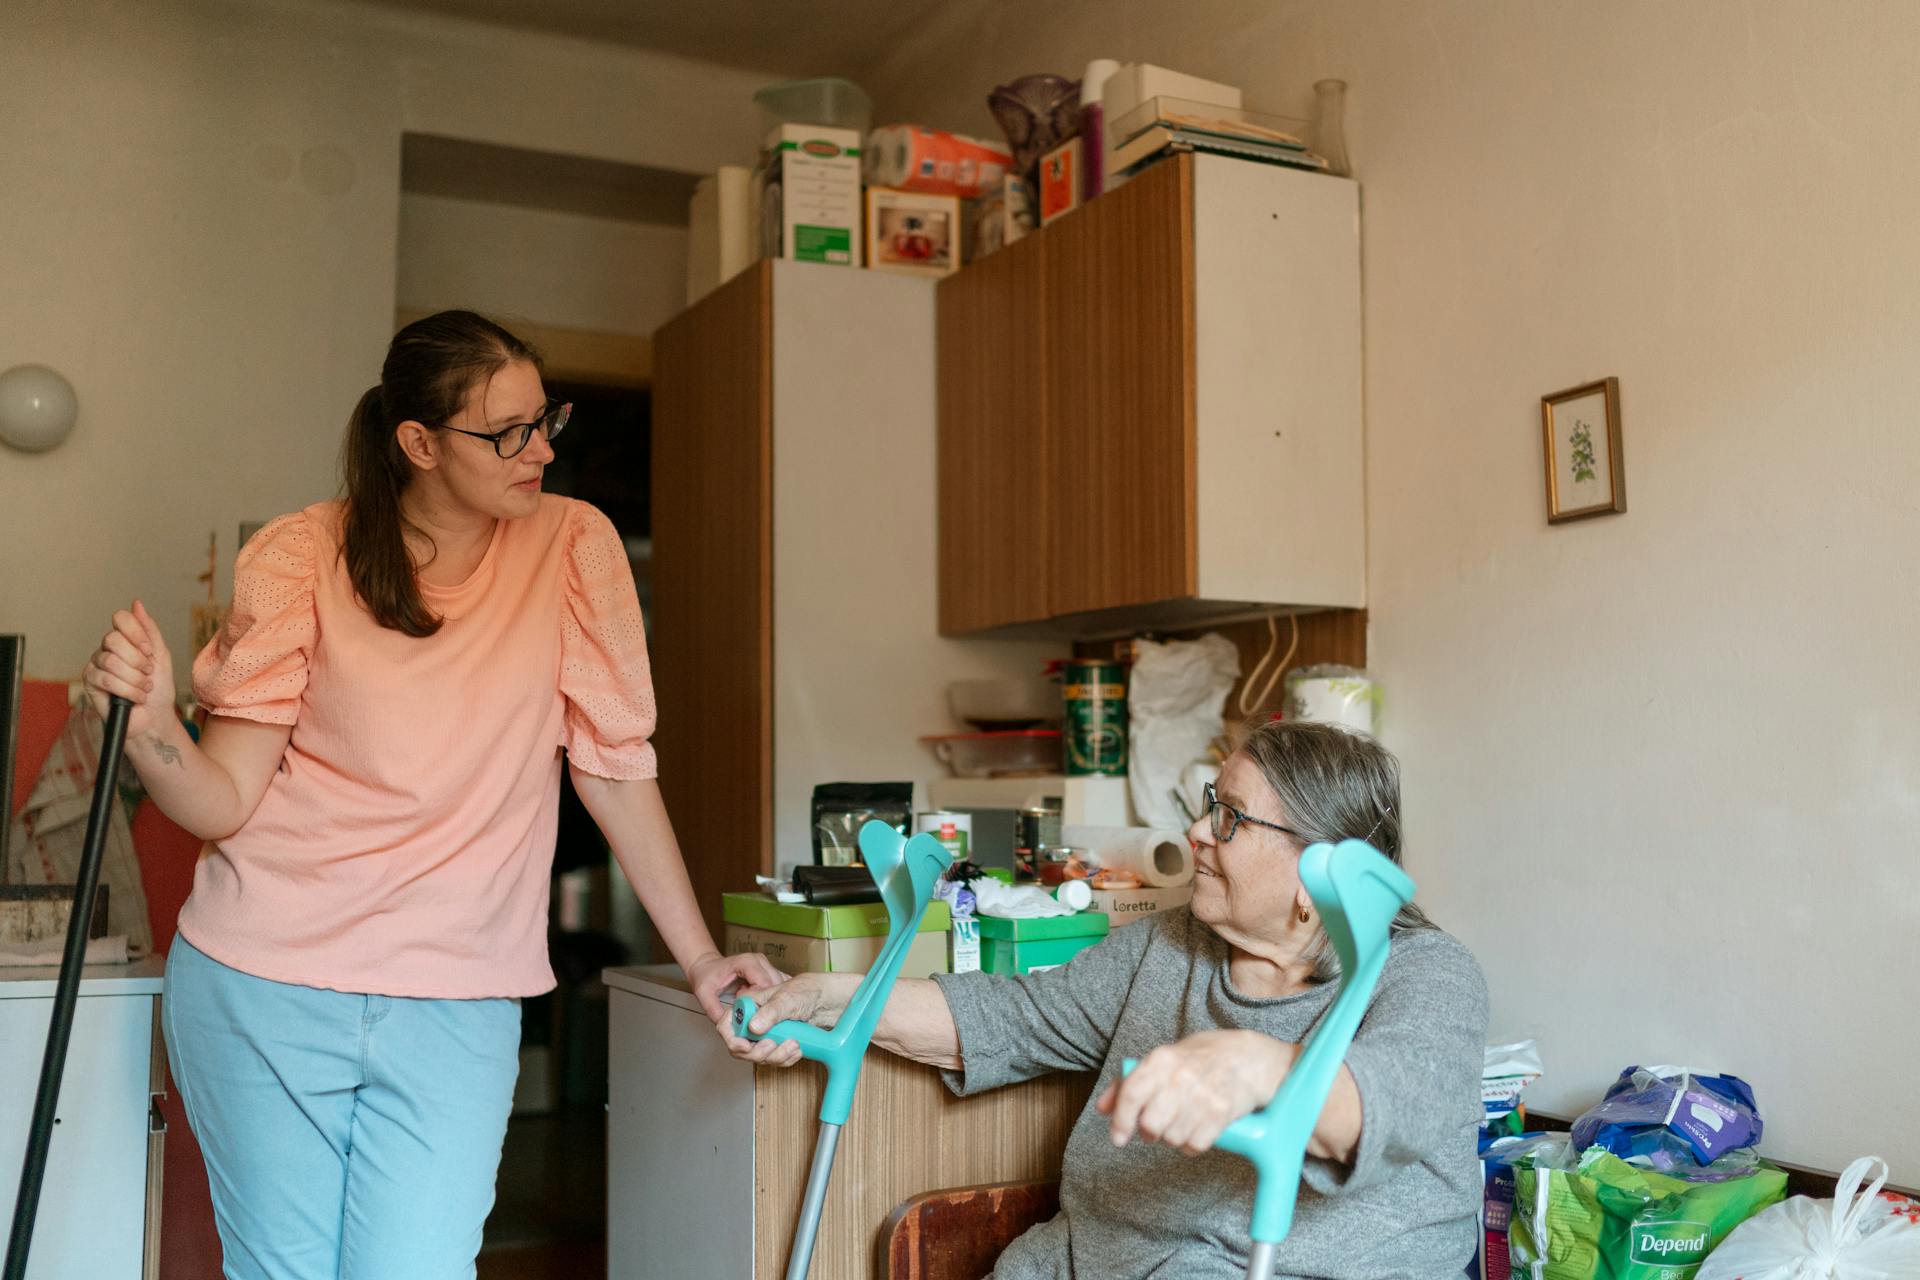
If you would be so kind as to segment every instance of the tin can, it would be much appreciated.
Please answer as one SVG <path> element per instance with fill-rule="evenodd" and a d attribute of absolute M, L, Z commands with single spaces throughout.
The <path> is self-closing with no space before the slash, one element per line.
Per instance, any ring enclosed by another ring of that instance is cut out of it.
<path fill-rule="evenodd" d="M 1018 810 L 1016 814 L 1014 859 L 1016 876 L 1023 879 L 1031 879 L 1037 876 L 1037 862 L 1039 853 L 1061 843 L 1061 810 L 1050 805 Z"/>
<path fill-rule="evenodd" d="M 972 814 L 949 811 L 931 811 L 915 815 L 914 829 L 916 833 L 933 833 L 956 864 L 967 860 L 971 842 Z"/>
<path fill-rule="evenodd" d="M 1127 709 L 1124 665 L 1111 661 L 1076 659 L 1066 663 L 1064 685 L 1065 719 L 1065 770 L 1068 776 L 1126 775 L 1127 769 Z"/>

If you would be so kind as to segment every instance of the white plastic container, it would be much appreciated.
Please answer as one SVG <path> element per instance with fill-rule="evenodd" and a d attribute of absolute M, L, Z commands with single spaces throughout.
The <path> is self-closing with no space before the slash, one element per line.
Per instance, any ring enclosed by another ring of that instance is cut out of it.
<path fill-rule="evenodd" d="M 856 130 L 863 140 L 872 126 L 872 103 L 870 97 L 857 85 L 845 79 L 828 77 L 782 82 L 764 87 L 754 94 L 754 100 L 763 113 L 760 130 L 763 134 L 782 124 L 795 123 Z"/>
<path fill-rule="evenodd" d="M 975 778 L 1058 774 L 1062 768 L 1061 733 L 1057 730 L 1029 730 L 927 737 L 921 740 L 937 758 L 948 766 L 956 777 Z"/>

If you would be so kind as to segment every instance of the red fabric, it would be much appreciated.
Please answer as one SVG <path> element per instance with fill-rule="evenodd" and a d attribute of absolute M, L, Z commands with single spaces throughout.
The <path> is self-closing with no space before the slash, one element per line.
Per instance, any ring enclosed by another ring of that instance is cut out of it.
<path fill-rule="evenodd" d="M 9 821 L 23 808 L 37 781 L 39 773 L 58 738 L 68 713 L 66 685 L 57 682 L 26 680 L 23 684 L 14 788 L 7 813 Z"/>
<path fill-rule="evenodd" d="M 167 1124 L 163 1193 L 160 1280 L 204 1280 L 221 1274 L 222 1261 L 204 1161 L 169 1073 L 167 1094 L 160 1107 Z M 147 799 L 137 808 L 131 826 L 142 874 L 157 953 L 164 953 L 174 935 L 177 915 L 190 889 L 201 842 L 171 822 Z M 68 717 L 67 686 L 59 682 L 28 680 L 23 683 L 14 793 L 7 812 L 8 821 L 23 807 Z"/>
<path fill-rule="evenodd" d="M 143 800 L 132 817 L 131 830 L 140 865 L 156 953 L 165 954 L 174 936 L 178 914 L 193 885 L 194 873 L 202 842 L 167 818 L 151 800 Z"/>

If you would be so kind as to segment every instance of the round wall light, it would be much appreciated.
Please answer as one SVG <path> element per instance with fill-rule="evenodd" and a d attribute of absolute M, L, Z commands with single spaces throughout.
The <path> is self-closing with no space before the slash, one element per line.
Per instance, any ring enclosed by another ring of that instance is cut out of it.
<path fill-rule="evenodd" d="M 0 442 L 26 452 L 42 452 L 56 447 L 69 435 L 77 419 L 77 398 L 71 383 L 54 369 L 41 364 L 21 364 L 0 373 Z"/>

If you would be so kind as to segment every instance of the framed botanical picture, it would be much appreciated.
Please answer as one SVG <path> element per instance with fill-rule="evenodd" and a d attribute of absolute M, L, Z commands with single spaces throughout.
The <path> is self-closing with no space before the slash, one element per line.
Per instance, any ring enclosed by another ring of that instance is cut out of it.
<path fill-rule="evenodd" d="M 1542 397 L 1542 421 L 1549 524 L 1626 510 L 1618 379 L 1611 377 Z"/>

